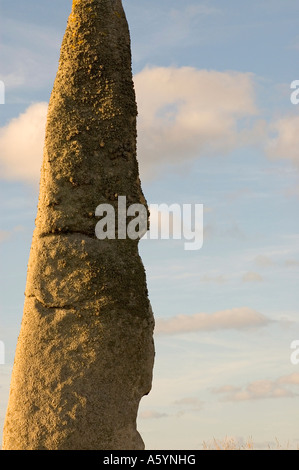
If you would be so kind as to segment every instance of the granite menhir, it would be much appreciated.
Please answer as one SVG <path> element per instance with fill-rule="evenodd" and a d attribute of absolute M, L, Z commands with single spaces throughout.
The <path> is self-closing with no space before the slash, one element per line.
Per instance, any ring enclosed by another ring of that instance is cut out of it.
<path fill-rule="evenodd" d="M 58 70 L 49 104 L 38 208 L 28 267 L 23 318 L 16 351 L 4 429 L 3 450 L 143 450 L 144 443 L 136 428 L 136 421 L 140 399 L 151 390 L 154 356 L 153 330 L 154 320 L 148 296 L 145 271 L 138 250 L 138 240 L 116 239 L 99 240 L 95 235 L 96 218 L 95 210 L 99 203 L 117 205 L 118 196 L 126 196 L 128 205 L 138 203 L 147 206 L 141 189 L 136 154 L 136 127 L 137 109 L 132 76 L 130 35 L 121 0 L 74 0 L 62 45 Z"/>

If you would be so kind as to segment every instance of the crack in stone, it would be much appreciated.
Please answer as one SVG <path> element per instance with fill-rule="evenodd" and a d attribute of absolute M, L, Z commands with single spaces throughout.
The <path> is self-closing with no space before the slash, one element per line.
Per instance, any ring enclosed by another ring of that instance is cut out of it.
<path fill-rule="evenodd" d="M 45 308 L 48 309 L 53 309 L 70 310 L 76 310 L 76 308 L 74 306 L 70 305 L 49 305 L 40 300 L 36 295 L 32 294 L 30 295 L 26 295 L 27 298 L 33 298 Z"/>
<path fill-rule="evenodd" d="M 52 236 L 65 236 L 63 237 L 70 235 L 80 235 L 89 238 L 93 240 L 97 240 L 97 239 L 96 235 L 92 236 L 90 233 L 86 233 L 81 231 L 77 231 L 67 230 L 63 231 L 55 230 L 55 231 L 39 233 L 39 237 L 42 238 L 44 238 Z"/>

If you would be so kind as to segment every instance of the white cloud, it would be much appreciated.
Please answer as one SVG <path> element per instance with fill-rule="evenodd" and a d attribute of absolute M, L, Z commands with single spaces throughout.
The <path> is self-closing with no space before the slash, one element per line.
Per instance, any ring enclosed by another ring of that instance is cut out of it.
<path fill-rule="evenodd" d="M 200 70 L 190 67 L 147 67 L 135 76 L 135 85 L 139 110 L 138 139 L 138 156 L 142 169 L 147 176 L 153 174 L 161 164 L 174 164 L 185 163 L 201 156 L 216 153 L 226 153 L 242 143 L 243 135 L 241 129 L 238 129 L 239 119 L 249 118 L 257 114 L 255 102 L 253 75 L 245 73 Z"/>
<path fill-rule="evenodd" d="M 235 308 L 216 312 L 211 314 L 203 313 L 199 313 L 191 315 L 179 315 L 166 319 L 158 318 L 156 321 L 156 334 L 176 334 L 200 331 L 210 331 L 222 329 L 245 329 L 251 327 L 259 327 L 267 324 L 271 321 L 267 317 L 256 311 L 247 307 L 240 308 Z"/>
<path fill-rule="evenodd" d="M 273 138 L 269 138 L 266 150 L 267 150 L 269 156 L 273 158 L 277 158 L 288 159 L 292 161 L 295 165 L 299 165 L 299 131 L 298 133 L 299 125 L 299 116 L 287 116 L 283 118 L 276 121 L 272 123 L 271 129 L 274 134 Z"/>
<path fill-rule="evenodd" d="M 252 75 L 243 73 L 200 70 L 189 67 L 155 67 L 146 68 L 135 76 L 135 82 L 139 110 L 138 133 L 138 157 L 142 171 L 146 176 L 155 173 L 160 165 L 185 163 L 201 156 L 218 152 L 227 153 L 242 141 L 242 132 L 237 129 L 239 118 L 250 117 L 256 113 Z M 0 161 L 2 178 L 34 182 L 38 181 L 40 172 L 47 108 L 47 103 L 37 103 L 32 105 L 22 114 L 0 129 Z"/>
<path fill-rule="evenodd" d="M 237 146 L 259 141 L 262 141 L 256 118 L 257 110 L 255 102 L 253 75 L 246 73 L 200 70 L 190 67 L 147 67 L 135 76 L 135 84 L 139 111 L 138 130 L 138 156 L 142 177 L 150 177 L 157 173 L 163 166 L 186 164 L 198 158 L 219 153 L 223 154 L 228 153 Z M 47 108 L 47 102 L 32 104 L 24 113 L 13 119 L 4 127 L 0 129 L 0 164 L 2 178 L 36 183 L 39 178 L 42 155 Z M 282 132 L 284 119 L 278 124 L 279 133 L 276 142 L 268 145 L 268 152 L 279 154 L 287 144 L 290 148 L 289 156 L 297 157 L 293 147 L 298 139 L 295 129 L 299 126 L 292 117 L 291 124 L 290 137 L 286 138 L 287 132 Z M 247 123 L 241 127 L 241 121 Z M 251 122 L 252 117 L 255 122 Z"/>
<path fill-rule="evenodd" d="M 47 109 L 47 103 L 37 103 L 31 105 L 26 111 L 10 121 L 6 126 L 0 129 L 0 161 L 1 177 L 10 180 L 19 180 L 36 184 L 39 180 L 42 159 Z"/>

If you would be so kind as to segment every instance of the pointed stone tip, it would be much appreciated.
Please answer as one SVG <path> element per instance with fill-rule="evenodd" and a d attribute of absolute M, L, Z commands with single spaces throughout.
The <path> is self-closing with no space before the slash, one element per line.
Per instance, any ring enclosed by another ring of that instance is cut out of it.
<path fill-rule="evenodd" d="M 73 0 L 72 4 L 72 8 L 76 8 L 78 6 L 84 5 L 84 7 L 87 7 L 93 5 L 105 5 L 109 6 L 109 4 L 113 7 L 122 6 L 122 0 Z"/>
<path fill-rule="evenodd" d="M 71 23 L 75 23 L 80 22 L 84 17 L 88 22 L 88 20 L 99 19 L 100 16 L 105 21 L 110 22 L 112 18 L 125 19 L 125 14 L 123 6 L 121 0 L 73 0 L 72 7 L 72 11 L 70 17 Z"/>

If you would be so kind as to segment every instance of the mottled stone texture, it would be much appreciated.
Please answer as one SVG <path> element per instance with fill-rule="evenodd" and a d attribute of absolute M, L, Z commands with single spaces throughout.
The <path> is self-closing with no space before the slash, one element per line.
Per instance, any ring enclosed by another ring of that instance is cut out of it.
<path fill-rule="evenodd" d="M 154 356 L 153 335 L 154 320 L 148 297 L 144 268 L 138 252 L 138 242 L 129 240 L 98 240 L 95 236 L 95 209 L 101 203 L 116 204 L 118 195 L 127 196 L 127 203 L 146 203 L 140 185 L 136 155 L 136 117 L 137 113 L 131 68 L 130 38 L 126 19 L 120 0 L 74 0 L 62 46 L 59 67 L 49 105 L 38 209 L 29 262 L 23 319 L 15 357 L 9 400 L 4 429 L 3 449 L 12 450 L 107 449 L 144 449 L 144 444 L 136 428 L 136 417 L 141 397 L 150 391 Z"/>

